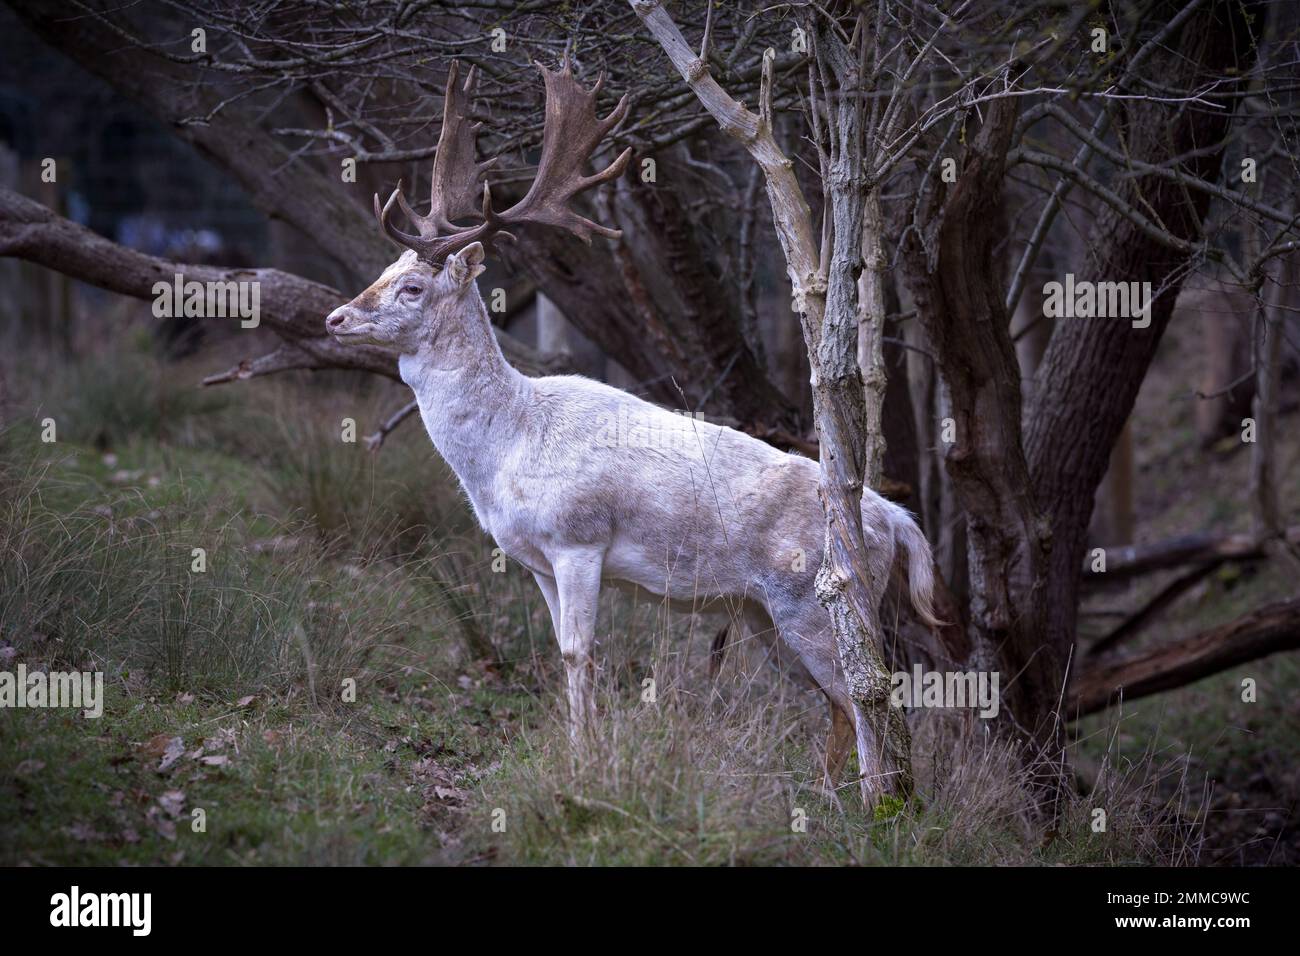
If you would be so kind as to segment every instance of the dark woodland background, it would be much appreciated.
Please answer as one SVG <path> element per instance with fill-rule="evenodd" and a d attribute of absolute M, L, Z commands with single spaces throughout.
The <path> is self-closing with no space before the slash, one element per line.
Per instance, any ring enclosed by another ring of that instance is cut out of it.
<path fill-rule="evenodd" d="M 893 666 L 997 667 L 1007 714 L 995 729 L 949 714 L 911 714 L 919 800 L 894 814 L 830 805 L 815 792 L 823 708 L 741 645 L 712 680 L 707 662 L 717 623 L 673 615 L 649 599 L 603 598 L 599 648 L 605 739 L 593 760 L 575 768 L 563 744 L 560 664 L 544 603 L 521 568 L 493 571 L 491 548 L 414 418 L 387 430 L 409 401 L 390 356 L 349 353 L 324 337 L 323 318 L 397 257 L 370 214 L 372 193 L 424 197 L 450 61 L 478 66 L 479 155 L 500 155 L 493 194 L 522 195 L 541 142 L 541 87 L 531 62 L 570 58 L 584 84 L 606 70 L 601 110 L 632 94 L 610 149 L 634 148 L 629 172 L 589 200 L 589 212 L 624 231 L 616 243 L 529 230 L 493 251 L 480 290 L 505 290 L 497 322 L 508 358 L 530 374 L 579 372 L 816 458 L 821 407 L 761 169 L 705 110 L 631 7 L 621 3 L 53 3 L 7 1 L 0 23 L 0 664 L 105 670 L 110 690 L 104 719 L 0 710 L 0 861 L 43 863 L 1132 863 L 1291 865 L 1299 860 L 1300 439 L 1300 206 L 1297 202 L 1300 9 L 1290 3 L 972 4 L 932 7 L 677 2 L 663 5 L 693 46 L 709 32 L 708 70 L 731 96 L 757 108 L 765 48 L 774 48 L 773 131 L 807 197 L 816 233 L 873 190 L 883 214 L 883 492 L 913 509 L 935 548 L 950 627 L 931 635 L 906 618 L 891 622 L 885 648 Z M 250 332 L 231 320 L 154 319 L 149 301 L 156 276 L 249 277 L 262 281 L 263 326 Z M 831 110 L 851 87 L 842 58 L 862 17 L 887 40 L 864 103 L 899 107 L 899 137 L 864 122 L 855 145 L 863 182 L 837 180 L 834 160 L 853 155 Z M 1044 319 L 1042 286 L 1069 273 L 1099 281 L 1151 281 L 1157 292 L 1149 330 L 1119 319 Z M 1040 796 L 1043 759 L 1065 779 L 1065 798 L 1047 815 Z M 210 572 L 189 573 L 191 548 L 206 548 Z M 854 245 L 844 274 L 856 282 L 866 255 Z M 639 701 L 645 675 L 658 681 L 658 705 Z M 357 680 L 357 703 L 336 700 L 343 679 Z M 792 808 L 809 812 L 808 832 L 791 832 Z M 58 442 L 39 440 L 45 417 L 57 421 Z M 192 831 L 191 808 L 207 810 L 207 830 Z"/>

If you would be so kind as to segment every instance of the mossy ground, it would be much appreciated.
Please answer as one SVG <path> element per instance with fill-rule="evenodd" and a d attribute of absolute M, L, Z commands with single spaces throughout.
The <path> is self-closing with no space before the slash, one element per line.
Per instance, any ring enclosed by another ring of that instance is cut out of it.
<path fill-rule="evenodd" d="M 162 365 L 139 348 L 50 377 L 15 409 L 0 438 L 1 650 L 5 662 L 105 672 L 105 715 L 94 721 L 68 710 L 0 710 L 0 864 L 506 864 L 1037 864 L 1281 862 L 1294 856 L 1299 664 L 1277 656 L 1090 720 L 1074 730 L 1081 789 L 1054 835 L 1023 811 L 1027 798 L 1010 758 L 995 745 L 961 741 L 950 721 L 928 718 L 916 724 L 918 802 L 866 817 L 846 789 L 839 804 L 820 795 L 818 769 L 825 708 L 739 647 L 715 683 L 706 676 L 711 628 L 614 594 L 603 600 L 600 629 L 602 735 L 576 761 L 560 722 L 562 677 L 544 604 L 521 568 L 492 571 L 491 543 L 473 528 L 454 483 L 414 425 L 393 436 L 377 456 L 339 438 L 344 416 L 366 430 L 401 394 L 289 377 L 215 393 L 194 390 L 195 369 Z M 1277 571 L 1263 566 L 1210 579 L 1147 638 L 1153 640 L 1228 618 L 1287 590 Z M 1216 486 L 1170 506 L 1235 521 L 1238 511 L 1201 498 L 1239 496 L 1240 456 L 1222 460 Z M 1189 455 L 1184 438 L 1163 433 L 1158 457 Z M 1240 702 L 1241 677 L 1257 679 L 1259 703 Z M 40 441 L 41 418 L 58 422 L 58 442 Z M 1181 522 L 1155 511 L 1143 520 L 1157 530 Z M 194 547 L 205 548 L 207 570 L 192 571 Z M 1093 829 L 1097 807 L 1107 809 L 1106 832 Z"/>

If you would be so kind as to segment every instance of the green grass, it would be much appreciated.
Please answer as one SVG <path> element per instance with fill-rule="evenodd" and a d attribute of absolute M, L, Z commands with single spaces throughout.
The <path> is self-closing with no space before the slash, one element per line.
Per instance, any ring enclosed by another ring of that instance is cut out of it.
<path fill-rule="evenodd" d="M 1054 834 L 1024 811 L 1030 801 L 1012 756 L 999 746 L 967 738 L 938 716 L 915 719 L 917 802 L 865 815 L 848 784 L 835 800 L 820 793 L 819 754 L 827 723 L 824 705 L 738 646 L 715 683 L 705 674 L 711 628 L 612 593 L 603 599 L 599 624 L 601 733 L 576 760 L 562 726 L 562 674 L 544 602 L 522 569 L 491 570 L 489 540 L 472 528 L 459 492 L 415 426 L 392 437 L 377 457 L 338 437 L 341 417 L 354 417 L 362 435 L 401 395 L 322 388 L 308 381 L 249 382 L 228 393 L 189 395 L 194 376 L 182 369 L 161 370 L 145 356 L 61 373 L 99 385 L 57 407 L 40 392 L 0 437 L 0 665 L 103 671 L 108 703 L 97 721 L 63 710 L 0 709 L 0 864 L 536 864 L 861 865 L 1183 863 L 1195 861 L 1216 808 L 1200 783 L 1206 775 L 1244 782 L 1262 764 L 1270 774 L 1294 758 L 1296 709 L 1279 702 L 1300 678 L 1291 659 L 1259 663 L 1261 704 L 1253 712 L 1233 703 L 1234 673 L 1086 723 L 1074 752 L 1083 785 Z M 1202 596 L 1201 615 L 1229 617 L 1258 600 L 1258 580 L 1224 581 Z M 59 442 L 41 444 L 38 419 L 48 413 L 59 421 Z M 206 549 L 207 571 L 192 571 L 194 547 Z M 175 737 L 183 751 L 164 767 L 164 753 Z M 1092 827 L 1097 808 L 1107 811 L 1105 831 Z M 654 701 L 642 698 L 647 677 L 655 680 Z"/>
<path fill-rule="evenodd" d="M 142 698 L 114 685 L 103 717 L 94 722 L 64 711 L 0 712 L 0 763 L 19 772 L 0 789 L 0 819 L 4 819 L 4 862 L 55 864 L 241 863 L 296 864 L 420 862 L 420 799 L 387 766 L 393 756 L 366 744 L 363 735 L 335 733 L 335 720 L 313 715 L 300 723 L 284 707 L 210 700 L 182 704 L 173 699 Z M 181 738 L 190 753 L 206 752 L 198 758 L 184 757 L 166 772 L 159 772 L 160 756 L 147 745 L 157 736 Z M 203 757 L 226 757 L 224 765 L 203 764 Z M 201 829 L 195 810 L 203 813 Z"/>

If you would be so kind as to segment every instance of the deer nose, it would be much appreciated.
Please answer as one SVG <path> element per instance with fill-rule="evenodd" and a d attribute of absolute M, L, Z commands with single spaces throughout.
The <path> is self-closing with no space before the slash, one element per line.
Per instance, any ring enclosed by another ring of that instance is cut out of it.
<path fill-rule="evenodd" d="M 349 315 L 348 310 L 346 306 L 341 306 L 330 313 L 325 322 L 328 332 L 332 333 L 337 331 L 343 326 Z"/>

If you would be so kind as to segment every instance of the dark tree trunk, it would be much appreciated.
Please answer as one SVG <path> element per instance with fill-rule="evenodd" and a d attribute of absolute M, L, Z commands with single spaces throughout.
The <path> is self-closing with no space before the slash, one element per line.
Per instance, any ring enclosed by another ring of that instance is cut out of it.
<path fill-rule="evenodd" d="M 667 405 L 733 418 L 741 426 L 779 428 L 802 434 L 803 424 L 795 408 L 768 379 L 743 335 L 740 303 L 717 273 L 712 254 L 700 244 L 702 232 L 688 217 L 681 188 L 645 184 L 627 177 L 617 183 L 617 195 L 608 203 L 605 218 L 623 231 L 623 237 L 612 245 L 584 246 L 546 234 L 525 234 L 512 254 L 580 331 L 623 365 L 642 386 L 641 392 Z"/>
<path fill-rule="evenodd" d="M 1050 518 L 1052 538 L 1049 578 L 1040 602 L 1047 605 L 1043 642 L 1061 662 L 1074 642 L 1081 568 L 1096 491 L 1171 316 L 1189 256 L 1156 241 L 1135 224 L 1108 207 L 1100 213 L 1089 245 L 1088 278 L 1097 281 L 1150 281 L 1153 290 L 1166 290 L 1151 306 L 1149 328 L 1134 328 L 1129 319 L 1071 319 L 1059 321 L 1039 370 L 1039 383 L 1025 439 L 1038 505 Z M 1231 109 L 1209 110 L 1130 100 L 1120 107 L 1119 128 L 1127 153 L 1137 161 L 1159 165 L 1181 155 L 1203 151 L 1182 164 L 1182 168 L 1205 181 L 1217 182 L 1223 156 L 1214 146 L 1222 143 L 1231 119 Z M 1250 33 L 1241 7 L 1221 1 L 1196 14 L 1170 41 L 1170 50 L 1156 52 L 1152 69 L 1174 88 L 1192 89 L 1211 77 L 1246 69 L 1250 55 Z M 1199 241 L 1209 196 L 1154 176 L 1126 179 L 1121 195 L 1181 240 Z"/>
<path fill-rule="evenodd" d="M 927 244 L 912 231 L 904 245 L 904 277 L 936 353 L 942 375 L 950 394 L 956 436 L 944 460 L 967 523 L 970 590 L 970 626 L 973 665 L 1016 677 L 1002 682 L 1004 716 L 1039 742 L 1055 740 L 1056 725 L 1048 716 L 1060 693 L 1063 663 L 1039 645 L 1045 613 L 1034 584 L 1044 579 L 1049 535 L 1034 501 L 1021 440 L 1021 386 L 994 246 L 1001 237 L 1003 165 L 1018 113 L 1016 100 L 999 100 L 988 106 L 983 125 L 970 144 L 956 183 L 946 195 L 935 191 L 924 213 L 938 227 Z"/>

